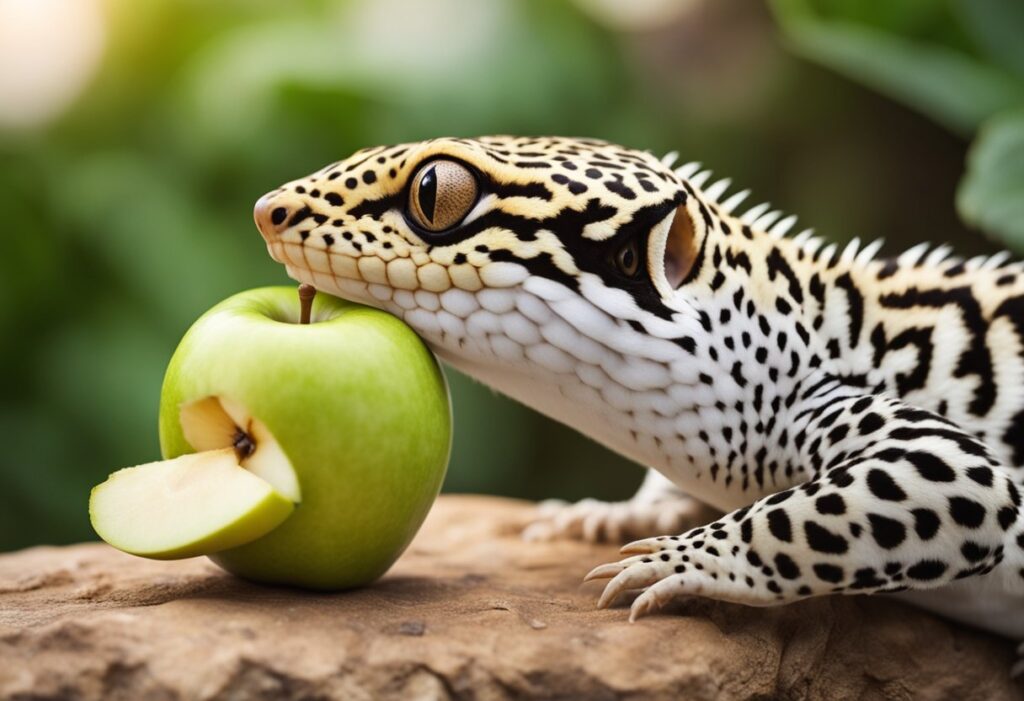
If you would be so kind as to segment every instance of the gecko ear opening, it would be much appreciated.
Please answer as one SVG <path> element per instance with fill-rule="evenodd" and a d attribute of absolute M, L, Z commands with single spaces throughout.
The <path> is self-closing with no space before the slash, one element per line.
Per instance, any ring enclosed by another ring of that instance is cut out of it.
<path fill-rule="evenodd" d="M 677 289 L 687 277 L 691 271 L 697 256 L 697 248 L 695 228 L 685 203 L 676 209 L 666 238 L 663 263 L 665 277 L 671 289 Z"/>

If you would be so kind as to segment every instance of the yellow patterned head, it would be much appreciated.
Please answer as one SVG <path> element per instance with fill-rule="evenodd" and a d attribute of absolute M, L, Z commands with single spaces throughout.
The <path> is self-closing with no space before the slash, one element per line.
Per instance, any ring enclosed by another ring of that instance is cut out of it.
<path fill-rule="evenodd" d="M 256 205 L 255 219 L 273 258 L 286 266 L 290 275 L 321 290 L 399 312 L 418 291 L 424 304 L 433 305 L 432 296 L 455 288 L 469 293 L 517 286 L 535 275 L 577 291 L 588 275 L 612 288 L 627 290 L 640 306 L 657 307 L 679 283 L 680 265 L 669 265 L 677 252 L 667 240 L 674 213 L 687 196 L 682 179 L 653 155 L 590 139 L 500 137 L 450 138 L 362 150 L 307 177 L 289 183 L 263 196 Z"/>

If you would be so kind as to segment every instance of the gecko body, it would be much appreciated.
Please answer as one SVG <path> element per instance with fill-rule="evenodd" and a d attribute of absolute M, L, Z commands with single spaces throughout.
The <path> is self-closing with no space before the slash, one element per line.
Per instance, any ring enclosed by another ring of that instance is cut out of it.
<path fill-rule="evenodd" d="M 763 205 L 737 213 L 746 192 L 727 196 L 728 180 L 709 184 L 709 172 L 589 138 L 446 138 L 365 150 L 266 194 L 254 213 L 271 255 L 296 279 L 327 292 L 387 310 L 408 322 L 441 358 L 464 372 L 653 469 L 635 499 L 612 506 L 592 502 L 548 508 L 531 528 L 536 537 L 646 535 L 622 548 L 627 558 L 595 568 L 587 578 L 606 580 L 601 606 L 634 589 L 633 618 L 677 597 L 697 595 L 761 607 L 833 593 L 898 593 L 936 611 L 1024 640 L 1024 530 L 1018 489 L 1024 468 L 1024 267 L 1002 255 L 961 261 L 945 247 L 918 246 L 893 259 L 877 259 L 878 244 L 826 245 L 809 232 L 788 235 L 795 221 Z M 709 524 L 694 523 L 697 501 L 724 512 Z"/>

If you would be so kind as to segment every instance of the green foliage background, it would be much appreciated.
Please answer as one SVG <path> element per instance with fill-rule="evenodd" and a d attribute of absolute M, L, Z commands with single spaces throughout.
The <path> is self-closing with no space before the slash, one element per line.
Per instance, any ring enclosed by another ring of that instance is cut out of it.
<path fill-rule="evenodd" d="M 957 220 L 953 196 L 964 167 L 967 139 L 980 131 L 956 202 L 966 219 L 1018 245 L 1024 242 L 1022 74 L 1024 25 L 1017 0 L 811 2 L 780 0 L 769 9 L 746 0 L 681 1 L 678 13 L 642 28 L 626 29 L 587 10 L 591 3 L 548 0 L 311 0 L 304 2 L 165 0 L 106 0 L 107 44 L 102 64 L 79 98 L 55 122 L 0 131 L 0 498 L 0 549 L 91 538 L 86 511 L 87 490 L 115 468 L 158 458 L 156 416 L 162 371 L 184 329 L 205 309 L 236 290 L 288 280 L 270 260 L 251 222 L 251 204 L 263 192 L 367 145 L 442 136 L 500 133 L 589 135 L 702 161 L 834 239 L 887 237 L 889 252 L 925 239 L 953 242 L 964 254 L 996 250 Z M 451 372 L 456 421 L 455 449 L 445 489 L 538 498 L 625 497 L 640 478 L 641 470 L 589 441 Z"/>
<path fill-rule="evenodd" d="M 967 135 L 978 134 L 957 194 L 957 207 L 966 221 L 991 232 L 1018 248 L 1024 248 L 1024 3 L 1019 0 L 902 0 L 890 3 L 867 0 L 774 0 L 775 13 L 795 48 L 808 57 L 860 81 L 928 115 L 952 130 Z"/>

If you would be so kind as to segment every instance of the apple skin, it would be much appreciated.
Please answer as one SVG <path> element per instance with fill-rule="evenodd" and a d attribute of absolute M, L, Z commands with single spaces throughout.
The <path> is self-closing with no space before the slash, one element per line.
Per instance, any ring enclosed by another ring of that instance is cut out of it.
<path fill-rule="evenodd" d="M 163 384 L 160 413 L 160 444 L 165 460 L 194 451 L 184 438 L 178 416 L 180 404 L 213 395 L 226 396 L 244 405 L 276 438 L 298 476 L 302 498 L 292 515 L 280 526 L 256 541 L 210 556 L 223 568 L 246 579 L 333 591 L 365 585 L 382 575 L 405 549 L 424 520 L 439 491 L 450 455 L 452 423 L 447 381 L 433 354 L 404 322 L 384 312 L 319 293 L 315 298 L 310 325 L 298 325 L 299 304 L 295 287 L 267 287 L 236 294 L 206 312 L 186 334 L 170 362 Z"/>

